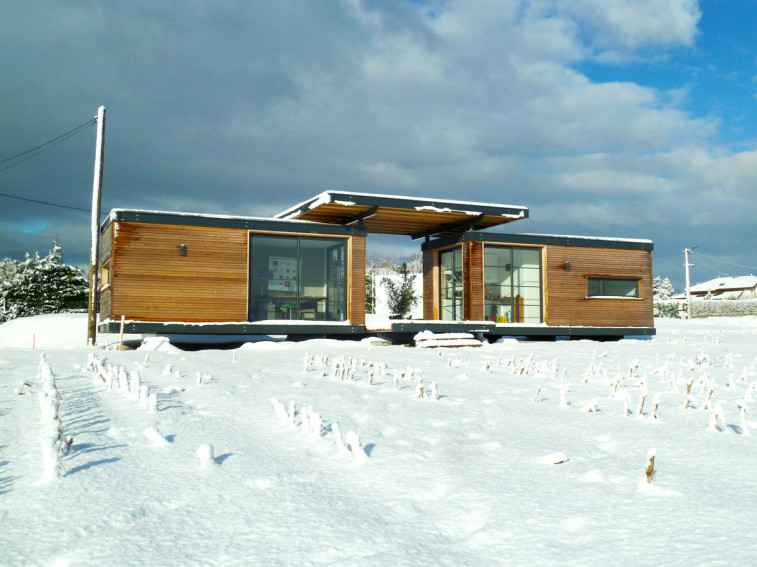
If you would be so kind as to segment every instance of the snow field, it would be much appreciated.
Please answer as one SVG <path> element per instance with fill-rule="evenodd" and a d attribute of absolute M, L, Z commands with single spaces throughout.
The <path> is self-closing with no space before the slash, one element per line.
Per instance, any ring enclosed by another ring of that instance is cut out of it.
<path fill-rule="evenodd" d="M 0 549 L 0 564 L 141 565 L 145 564 L 400 565 L 582 565 L 588 562 L 621 565 L 753 563 L 757 553 L 751 531 L 757 517 L 753 472 L 757 463 L 748 419 L 757 377 L 757 319 L 660 322 L 659 336 L 649 341 L 528 343 L 510 341 L 481 347 L 438 351 L 325 340 L 268 344 L 266 348 L 199 351 L 109 352 L 83 348 L 45 351 L 61 397 L 60 418 L 74 445 L 61 459 L 65 474 L 55 482 L 39 483 L 43 470 L 39 453 L 40 407 L 34 395 L 17 395 L 12 390 L 38 371 L 39 353 L 13 348 L 0 349 Z M 368 458 L 358 463 L 346 442 L 348 431 L 358 432 Z M 438 399 L 416 399 L 420 379 L 439 383 Z M 160 396 L 156 413 L 150 413 L 139 401 L 143 385 Z M 90 368 L 90 353 L 110 373 L 112 388 Z M 157 447 L 143 432 L 152 427 L 167 443 Z M 344 378 L 333 376 L 335 360 L 344 360 Z M 134 398 L 130 375 L 139 374 L 139 399 Z M 273 409 L 271 399 L 281 400 L 285 420 Z M 655 456 L 652 483 L 646 483 L 650 457 Z M 710 428 L 717 403 L 721 408 L 715 431 Z M 126 390 L 121 390 L 120 369 L 126 374 Z M 311 430 L 302 431 L 305 412 Z M 322 423 L 314 437 L 312 425 Z"/>

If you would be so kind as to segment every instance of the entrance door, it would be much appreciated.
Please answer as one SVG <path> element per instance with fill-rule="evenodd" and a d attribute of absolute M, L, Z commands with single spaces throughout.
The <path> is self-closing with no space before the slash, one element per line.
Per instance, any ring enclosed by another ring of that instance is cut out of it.
<path fill-rule="evenodd" d="M 499 323 L 542 323 L 541 248 L 519 248 L 486 244 L 484 252 L 484 311 L 485 319 Z"/>

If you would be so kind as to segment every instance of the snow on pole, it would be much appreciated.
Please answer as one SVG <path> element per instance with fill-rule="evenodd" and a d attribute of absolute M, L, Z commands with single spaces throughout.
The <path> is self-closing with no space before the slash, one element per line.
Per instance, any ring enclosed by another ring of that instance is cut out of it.
<path fill-rule="evenodd" d="M 357 462 L 362 462 L 367 459 L 367 455 L 364 450 L 360 443 L 358 435 L 354 432 L 351 431 L 346 434 L 345 439 L 346 443 L 349 447 L 355 457 Z"/>
<path fill-rule="evenodd" d="M 156 424 L 143 430 L 143 434 L 147 439 L 153 443 L 153 446 L 160 447 L 167 446 L 169 443 L 167 439 L 158 431 Z"/>
<path fill-rule="evenodd" d="M 97 134 L 94 170 L 92 209 L 91 214 L 91 247 L 89 277 L 88 328 L 88 346 L 96 346 L 96 317 L 97 311 L 96 299 L 98 283 L 98 269 L 100 237 L 100 220 L 104 148 L 104 137 L 106 110 L 104 106 L 99 106 L 97 117 Z"/>
<path fill-rule="evenodd" d="M 200 462 L 200 467 L 204 468 L 210 465 L 216 465 L 214 454 L 214 449 L 213 445 L 209 444 L 203 444 L 197 449 L 196 454 Z"/>
<path fill-rule="evenodd" d="M 746 403 L 744 399 L 739 399 L 737 402 L 738 411 L 739 411 L 742 430 L 742 434 L 746 435 L 750 435 L 749 427 L 748 429 L 745 416 L 747 410 Z"/>
<path fill-rule="evenodd" d="M 312 409 L 312 405 L 308 408 L 309 414 L 309 420 L 310 428 L 312 436 L 318 438 L 320 437 L 323 426 L 322 420 L 320 414 Z"/>
<path fill-rule="evenodd" d="M 423 381 L 421 380 L 420 379 L 417 383 L 416 387 L 415 394 L 416 399 L 423 399 L 424 397 L 424 392 Z"/>
<path fill-rule="evenodd" d="M 125 315 L 122 314 L 121 317 L 120 322 L 119 343 L 119 350 L 123 350 L 123 340 L 125 328 Z"/>
<path fill-rule="evenodd" d="M 148 397 L 148 409 L 149 413 L 155 413 L 159 410 L 157 410 L 158 402 L 158 398 L 156 393 L 150 393 Z"/>
<path fill-rule="evenodd" d="M 282 404 L 275 398 L 271 398 L 271 402 L 273 406 L 279 420 L 283 424 L 288 424 L 289 417 L 283 404 Z"/>
<path fill-rule="evenodd" d="M 296 410 L 295 403 L 294 401 L 290 401 L 288 409 L 288 424 L 291 428 L 295 426 L 295 420 Z"/>
<path fill-rule="evenodd" d="M 340 454 L 344 454 L 348 452 L 342 439 L 341 434 L 338 423 L 333 422 L 331 426 L 332 433 L 333 433 L 338 450 Z"/>

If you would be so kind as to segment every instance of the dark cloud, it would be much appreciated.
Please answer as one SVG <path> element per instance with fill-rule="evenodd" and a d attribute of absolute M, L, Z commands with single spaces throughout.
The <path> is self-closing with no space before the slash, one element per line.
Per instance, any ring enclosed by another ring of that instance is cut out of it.
<path fill-rule="evenodd" d="M 573 67 L 580 61 L 692 43 L 700 13 L 691 1 L 646 2 L 631 12 L 627 0 L 575 2 L 569 10 L 555 8 L 560 4 L 517 2 L 294 1 L 280 2 L 58 2 L 33 0 L 4 7 L 0 28 L 1 159 L 56 136 L 94 116 L 99 105 L 107 106 L 103 207 L 144 208 L 268 216 L 327 188 L 476 200 L 530 206 L 532 219 L 511 225 L 513 230 L 655 239 L 657 250 L 674 253 L 706 234 L 712 255 L 723 254 L 745 265 L 757 264 L 755 253 L 744 248 L 734 256 L 730 243 L 744 242 L 751 225 L 757 164 L 754 153 L 715 146 L 709 141 L 718 121 L 685 112 L 670 93 L 630 82 L 594 83 Z M 84 208 L 91 203 L 95 132 L 91 128 L 42 154 L 0 174 L 0 192 Z M 57 234 L 70 262 L 88 262 L 89 215 L 0 197 L 0 256 L 20 257 L 25 250 L 46 250 Z M 680 282 L 682 260 L 661 254 L 655 268 Z M 409 239 L 400 246 L 404 252 L 415 245 Z M 632 13 L 634 18 L 618 19 L 616 13 Z M 614 36 L 608 36 L 606 22 L 612 22 Z M 376 250 L 390 250 L 381 239 Z"/>

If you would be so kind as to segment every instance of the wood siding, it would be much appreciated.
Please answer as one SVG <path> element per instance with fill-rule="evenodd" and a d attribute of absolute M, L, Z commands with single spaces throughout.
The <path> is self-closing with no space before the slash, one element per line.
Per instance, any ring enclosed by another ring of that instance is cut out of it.
<path fill-rule="evenodd" d="M 119 319 L 122 315 L 131 320 L 165 322 L 209 322 L 246 321 L 248 317 L 248 235 L 250 231 L 246 229 L 204 227 L 126 222 L 117 222 L 112 248 L 111 285 L 107 290 L 108 318 Z M 348 291 L 348 318 L 353 325 L 365 325 L 365 278 L 366 240 L 364 236 L 353 236 L 348 239 Z M 187 256 L 181 256 L 178 249 L 182 244 L 186 246 Z"/>
<path fill-rule="evenodd" d="M 483 276 L 484 268 L 483 243 L 479 241 L 468 241 L 463 244 L 463 319 L 476 321 L 484 319 L 484 280 Z"/>
<path fill-rule="evenodd" d="M 363 236 L 352 236 L 349 240 L 350 242 L 349 247 L 350 251 L 347 268 L 348 272 L 348 318 L 352 325 L 365 325 L 366 281 L 366 238 Z"/>
<path fill-rule="evenodd" d="M 241 321 L 247 320 L 248 286 L 247 282 L 248 230 L 123 222 L 116 225 L 113 247 L 112 284 L 112 319 L 117 319 L 124 315 L 129 319 L 149 321 L 175 321 L 198 322 Z M 187 247 L 187 256 L 180 256 L 179 247 L 182 243 Z"/>
<path fill-rule="evenodd" d="M 438 251 L 434 250 L 424 250 L 422 258 L 423 262 L 423 318 L 426 320 L 439 320 L 438 298 L 439 291 Z"/>
<path fill-rule="evenodd" d="M 113 239 L 113 226 L 112 224 L 105 229 L 101 236 L 100 243 L 101 241 L 100 264 L 99 266 L 100 270 L 99 279 L 100 283 L 99 296 L 99 311 L 101 320 L 111 318 L 111 288 L 109 285 L 103 289 L 102 285 L 102 268 L 110 269 L 112 261 Z"/>
<path fill-rule="evenodd" d="M 638 327 L 653 327 L 652 251 L 555 246 L 547 246 L 544 253 L 545 272 L 544 277 L 545 284 L 546 320 L 547 325 Z M 587 277 L 636 278 L 640 280 L 639 299 L 587 298 Z M 570 263 L 570 272 L 565 269 L 566 262 Z"/>

